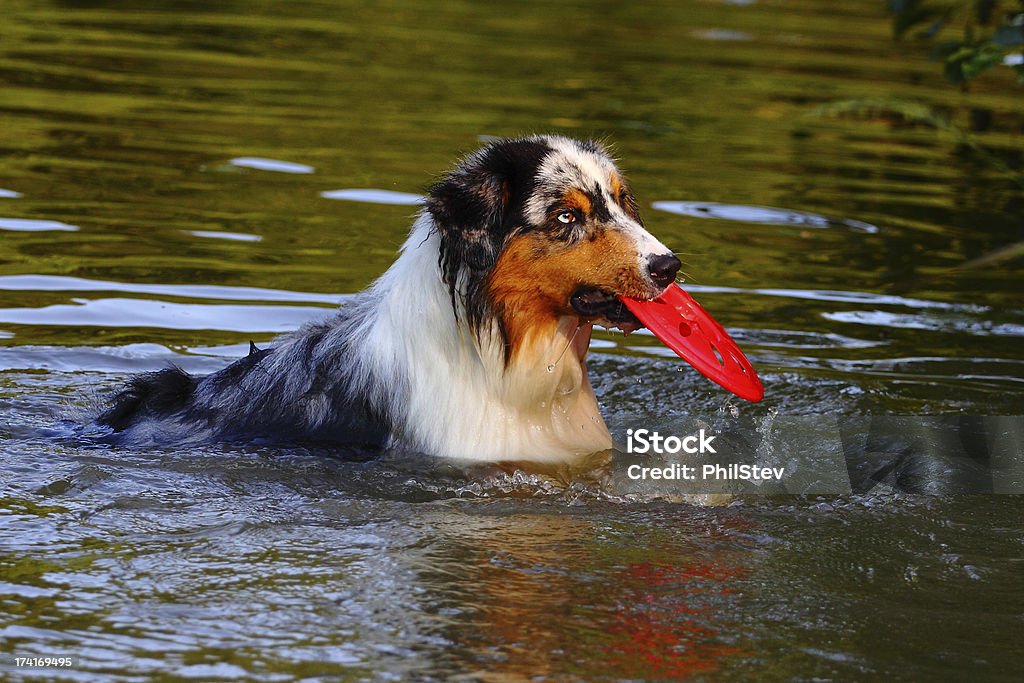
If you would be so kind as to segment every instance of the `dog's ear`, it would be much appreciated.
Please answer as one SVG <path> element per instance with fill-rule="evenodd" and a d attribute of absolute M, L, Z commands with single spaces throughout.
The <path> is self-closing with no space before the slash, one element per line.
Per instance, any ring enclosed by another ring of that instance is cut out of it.
<path fill-rule="evenodd" d="M 511 192 L 511 180 L 499 169 L 490 169 L 478 163 L 468 168 L 462 166 L 434 186 L 428 195 L 426 206 L 433 219 L 441 241 L 440 263 L 444 280 L 450 287 L 454 287 L 460 270 L 464 267 L 472 273 L 488 270 L 494 265 L 506 235 L 505 216 Z"/>
<path fill-rule="evenodd" d="M 471 327 L 477 330 L 489 313 L 486 291 L 487 279 L 501 252 L 510 233 L 522 224 L 523 219 L 516 207 L 520 206 L 533 188 L 538 167 L 550 149 L 546 143 L 536 137 L 497 141 L 468 157 L 430 189 L 426 201 L 426 206 L 440 238 L 439 264 L 444 282 L 449 288 L 456 317 L 463 310 Z"/>

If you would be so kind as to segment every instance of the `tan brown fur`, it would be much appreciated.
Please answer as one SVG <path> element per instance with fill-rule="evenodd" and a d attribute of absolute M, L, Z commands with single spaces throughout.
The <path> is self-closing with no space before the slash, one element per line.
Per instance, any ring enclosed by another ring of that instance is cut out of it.
<path fill-rule="evenodd" d="M 590 198 L 583 192 L 577 189 L 570 189 L 563 196 L 563 205 L 567 208 L 575 208 L 581 211 L 584 216 L 589 215 L 592 209 L 592 204 Z"/>
<path fill-rule="evenodd" d="M 507 357 L 513 359 L 527 348 L 532 338 L 547 339 L 561 316 L 579 316 L 571 307 L 570 298 L 576 290 L 583 286 L 598 288 L 621 295 L 644 298 L 654 295 L 647 280 L 637 269 L 637 255 L 629 239 L 614 229 L 592 229 L 591 237 L 572 244 L 560 242 L 541 232 L 531 232 L 514 237 L 506 245 L 489 278 L 488 292 L 501 321 L 509 347 Z"/>
<path fill-rule="evenodd" d="M 612 173 L 609 180 L 609 188 L 611 195 L 615 198 L 616 202 L 620 202 L 620 197 L 624 188 L 622 179 L 618 174 Z"/>

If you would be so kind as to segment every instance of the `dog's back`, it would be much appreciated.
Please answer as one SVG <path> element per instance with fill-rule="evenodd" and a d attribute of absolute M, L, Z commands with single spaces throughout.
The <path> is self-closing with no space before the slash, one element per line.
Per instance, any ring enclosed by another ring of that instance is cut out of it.
<path fill-rule="evenodd" d="M 325 355 L 335 356 L 331 336 L 346 325 L 346 316 L 337 314 L 328 321 L 308 326 L 281 340 L 277 347 L 260 349 L 251 344 L 249 354 L 214 374 L 196 377 L 174 367 L 133 377 L 125 388 L 113 396 L 95 422 L 110 428 L 116 441 L 134 445 L 177 444 L 210 441 L 323 442 L 373 446 L 382 445 L 387 431 L 361 398 L 351 392 L 345 373 L 336 372 L 344 363 L 324 363 Z"/>

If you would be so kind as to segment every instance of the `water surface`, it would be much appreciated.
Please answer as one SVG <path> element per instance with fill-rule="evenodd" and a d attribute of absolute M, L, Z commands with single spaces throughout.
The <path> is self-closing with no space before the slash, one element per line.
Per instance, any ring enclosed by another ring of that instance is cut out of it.
<path fill-rule="evenodd" d="M 912 495 L 887 484 L 854 496 L 754 496 L 714 508 L 619 491 L 600 468 L 537 472 L 513 466 L 466 468 L 422 458 L 251 446 L 129 451 L 100 446 L 62 423 L 135 372 L 175 365 L 206 373 L 343 302 L 388 268 L 426 187 L 461 154 L 494 137 L 544 131 L 606 139 L 615 147 L 651 231 L 682 256 L 687 288 L 730 330 L 762 375 L 767 398 L 756 406 L 733 400 L 645 334 L 598 333 L 591 352 L 594 386 L 612 427 L 689 415 L 1019 415 L 1024 413 L 1024 316 L 1019 281 L 1024 202 L 1020 166 L 1024 112 L 1009 70 L 986 75 L 965 94 L 945 84 L 920 45 L 892 42 L 881 1 L 521 3 L 513 11 L 479 3 L 153 2 L 134 9 L 101 0 L 13 0 L 6 3 L 0 48 L 0 458 L 0 633 L 6 674 L 16 679 L 136 680 L 155 675 L 202 680 L 448 680 L 780 679 L 901 680 L 1017 679 L 1023 600 L 1021 498 L 1007 495 Z M 13 656 L 68 656 L 70 669 L 15 670 Z M 911 104 L 934 112 L 952 126 L 939 129 L 903 115 Z"/>

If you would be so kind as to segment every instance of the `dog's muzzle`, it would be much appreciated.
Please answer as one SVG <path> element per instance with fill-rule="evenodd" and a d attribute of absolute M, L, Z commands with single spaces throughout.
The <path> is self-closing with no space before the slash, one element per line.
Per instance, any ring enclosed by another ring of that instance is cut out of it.
<path fill-rule="evenodd" d="M 642 324 L 614 294 L 595 288 L 582 288 L 573 294 L 570 299 L 570 303 L 574 311 L 586 319 L 606 321 L 614 326 L 622 327 L 628 325 L 636 329 L 643 328 Z"/>

